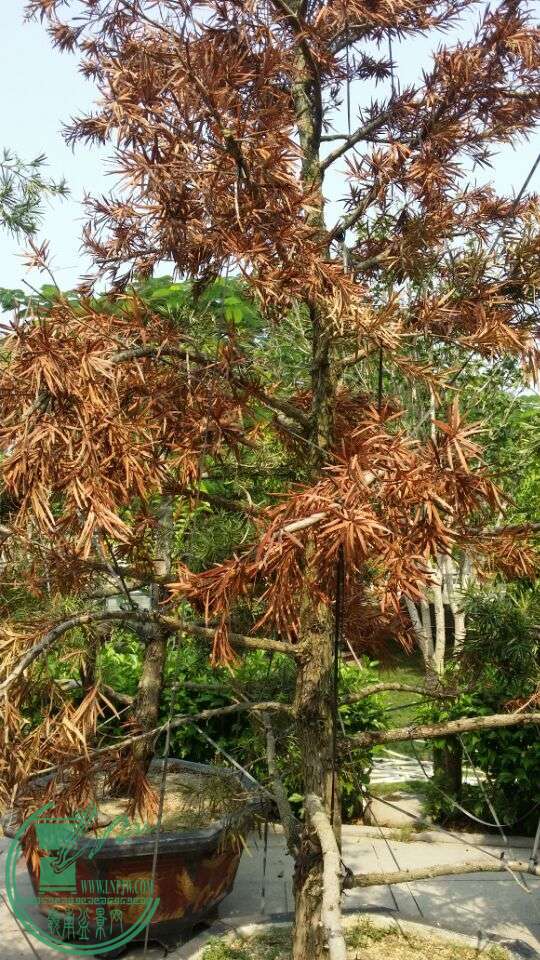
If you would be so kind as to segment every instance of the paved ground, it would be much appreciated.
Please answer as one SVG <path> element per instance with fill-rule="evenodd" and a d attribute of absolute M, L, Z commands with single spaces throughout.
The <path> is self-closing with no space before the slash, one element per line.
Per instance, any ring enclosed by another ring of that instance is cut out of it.
<path fill-rule="evenodd" d="M 442 878 L 389 888 L 382 887 L 348 893 L 345 902 L 346 912 L 372 912 L 419 921 L 473 935 L 483 943 L 490 937 L 511 947 L 524 958 L 540 958 L 540 878 L 520 877 L 523 888 L 508 874 L 473 874 L 462 878 Z M 253 839 L 251 854 L 243 857 L 234 891 L 222 904 L 220 915 L 229 924 L 240 920 L 283 919 L 292 909 L 291 862 L 285 851 L 282 836 L 271 831 L 269 839 L 264 900 L 262 896 L 263 853 L 261 841 Z M 404 843 L 368 836 L 362 829 L 347 827 L 344 832 L 344 861 L 355 871 L 385 870 L 482 858 L 487 855 L 458 842 L 433 842 L 419 842 Z M 4 902 L 0 906 L 0 960 L 61 960 L 62 955 L 34 941 L 26 941 Z M 135 947 L 126 954 L 125 960 L 143 960 L 143 949 Z M 156 960 L 164 955 L 162 950 L 151 949 L 147 960 Z M 521 848 L 509 854 L 525 860 L 530 852 Z M 181 952 L 183 958 L 192 956 L 189 947 Z M 500 857 L 501 849 L 492 848 L 493 856 Z M 168 955 L 173 960 L 181 954 L 174 951 Z"/>
<path fill-rule="evenodd" d="M 433 775 L 433 763 L 427 759 L 420 762 L 414 758 L 390 749 L 383 749 L 380 754 L 374 757 L 372 773 L 370 780 L 371 784 L 402 783 L 412 780 L 424 780 Z M 478 783 L 478 775 L 483 779 L 481 772 L 474 772 L 464 765 L 463 774 L 464 782 L 474 784 Z M 416 742 L 420 744 L 421 740 Z"/>
<path fill-rule="evenodd" d="M 370 780 L 370 784 L 401 783 L 411 780 L 425 780 L 427 775 L 432 777 L 433 771 L 431 761 L 422 761 L 422 767 L 416 759 L 388 749 L 383 749 L 380 754 L 373 758 L 373 766 Z"/>

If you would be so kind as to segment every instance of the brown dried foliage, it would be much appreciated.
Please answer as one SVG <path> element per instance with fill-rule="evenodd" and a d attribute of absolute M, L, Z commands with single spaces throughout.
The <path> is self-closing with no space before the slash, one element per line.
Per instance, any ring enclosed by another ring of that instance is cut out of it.
<path fill-rule="evenodd" d="M 199 287 L 230 268 L 242 275 L 272 329 L 297 303 L 305 306 L 313 348 L 302 382 L 284 399 L 269 377 L 257 377 L 238 331 L 229 331 L 214 354 L 201 356 L 186 327 L 155 315 L 129 295 L 121 312 L 102 311 L 89 300 L 75 307 L 61 298 L 48 312 L 19 324 L 5 341 L 0 381 L 2 478 L 13 509 L 3 547 L 13 570 L 25 569 L 39 595 L 46 574 L 55 589 L 87 588 L 110 564 L 109 539 L 135 580 L 152 581 L 152 517 L 148 505 L 153 494 L 198 484 L 203 456 L 212 463 L 252 446 L 262 430 L 288 446 L 294 470 L 300 450 L 311 462 L 311 479 L 276 506 L 258 511 L 254 541 L 242 554 L 201 573 L 181 567 L 171 596 L 188 600 L 216 626 L 215 659 L 230 659 L 229 626 L 238 604 L 254 594 L 263 609 L 258 624 L 296 642 L 305 588 L 319 601 L 330 602 L 337 554 L 344 549 L 351 592 L 361 608 L 380 608 L 383 620 L 400 616 L 402 595 L 417 596 L 426 583 L 430 556 L 464 544 L 490 569 L 528 573 L 535 559 L 525 536 L 483 536 L 482 529 L 500 505 L 500 494 L 482 466 L 475 428 L 461 422 L 457 403 L 435 424 L 436 442 L 406 436 L 396 404 L 355 395 L 338 377 L 344 345 L 369 358 L 382 346 L 386 365 L 441 395 L 455 373 L 412 356 L 414 343 L 452 344 L 490 359 L 510 353 L 520 358 L 529 375 L 536 372 L 537 317 L 530 304 L 540 280 L 539 203 L 533 195 L 512 199 L 467 182 L 466 164 L 486 165 L 496 144 L 517 142 L 532 132 L 540 114 L 540 36 L 523 1 L 506 0 L 484 14 L 472 40 L 441 46 L 419 85 L 406 87 L 361 110 L 352 137 L 346 131 L 329 154 L 320 137 L 332 135 L 346 78 L 389 78 L 390 63 L 373 42 L 451 26 L 473 3 L 468 0 L 423 3 L 413 0 L 265 3 L 211 0 L 203 5 L 186 0 L 32 0 L 28 8 L 48 24 L 55 46 L 80 53 L 82 71 L 96 83 L 100 99 L 94 114 L 76 119 L 68 134 L 69 142 L 110 144 L 122 183 L 117 194 L 92 200 L 85 238 L 100 277 L 110 276 L 116 289 L 167 260 Z M 55 690 L 49 717 L 29 733 L 19 712 L 28 677 L 18 678 L 4 718 L 3 781 L 8 789 L 42 762 L 57 762 L 74 751 L 83 759 L 99 723 L 99 692 L 76 707 Z M 324 173 L 333 165 L 344 172 L 345 215 L 334 225 L 324 221 Z M 42 621 L 6 640 L 4 674 L 45 629 Z M 262 421 L 256 409 L 279 395 L 284 416 Z M 335 244 L 348 228 L 350 270 L 346 271 Z M 324 451 L 317 450 L 324 404 L 330 409 Z M 319 387 L 324 378 L 333 380 L 322 404 Z M 42 265 L 48 251 L 35 247 L 32 256 Z"/>

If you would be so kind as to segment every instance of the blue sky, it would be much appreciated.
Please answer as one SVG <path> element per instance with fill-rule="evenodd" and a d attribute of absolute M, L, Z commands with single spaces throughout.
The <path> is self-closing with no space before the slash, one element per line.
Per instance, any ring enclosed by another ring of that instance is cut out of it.
<path fill-rule="evenodd" d="M 62 140 L 62 126 L 74 115 L 84 111 L 91 105 L 94 92 L 92 86 L 79 75 L 75 56 L 53 50 L 46 33 L 40 23 L 23 23 L 24 0 L 3 0 L 0 6 L 0 34 L 2 49 L 0 64 L 0 88 L 3 92 L 0 133 L 0 148 L 7 147 L 27 160 L 45 152 L 50 176 L 66 178 L 71 194 L 69 200 L 56 200 L 48 207 L 39 237 L 50 241 L 55 276 L 62 287 L 72 286 L 90 265 L 80 250 L 80 237 L 84 213 L 81 202 L 86 192 L 97 194 L 108 191 L 114 183 L 107 165 L 107 152 L 80 146 L 73 152 Z M 501 192 L 510 193 L 520 187 L 540 147 L 540 130 L 529 142 L 520 144 L 517 149 L 505 148 L 496 158 L 493 172 L 481 175 L 483 180 L 492 178 Z M 23 278 L 38 286 L 44 281 L 39 275 L 26 269 L 20 255 L 24 245 L 0 231 L 0 287 L 23 286 Z M 414 81 L 429 63 L 429 54 L 435 42 L 432 38 L 410 41 L 394 47 L 394 58 L 403 84 Z M 345 193 L 343 180 L 335 174 L 328 178 L 327 191 L 331 204 L 329 218 L 332 222 L 340 211 L 336 201 Z M 374 91 L 358 83 L 351 92 L 353 121 L 359 102 L 369 100 Z M 540 190 L 540 171 L 531 187 Z M 470 32 L 470 21 L 463 25 L 462 32 Z M 538 0 L 533 6 L 540 13 Z"/>

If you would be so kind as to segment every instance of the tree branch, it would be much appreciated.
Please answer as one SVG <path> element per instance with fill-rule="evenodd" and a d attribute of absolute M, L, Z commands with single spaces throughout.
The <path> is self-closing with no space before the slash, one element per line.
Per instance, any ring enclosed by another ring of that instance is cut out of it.
<path fill-rule="evenodd" d="M 461 719 L 440 723 L 411 725 L 406 727 L 377 731 L 360 732 L 346 739 L 348 748 L 356 746 L 362 748 L 378 744 L 419 739 L 433 739 L 475 731 L 496 729 L 520 725 L 540 724 L 540 712 L 497 714 Z"/>
<path fill-rule="evenodd" d="M 276 761 L 276 748 L 274 732 L 269 714 L 263 713 L 262 718 L 266 731 L 267 763 L 273 792 L 286 840 L 288 849 L 292 856 L 296 856 L 299 848 L 300 828 L 300 823 L 294 815 L 282 780 L 279 774 Z"/>
<path fill-rule="evenodd" d="M 195 714 L 186 714 L 175 716 L 168 722 L 144 732 L 127 737 L 103 747 L 96 748 L 78 757 L 68 758 L 62 761 L 62 768 L 120 751 L 133 744 L 150 738 L 157 737 L 168 729 L 176 729 L 187 723 L 208 720 L 243 712 L 255 712 L 260 713 L 271 712 L 284 713 L 289 716 L 293 716 L 293 708 L 285 704 L 273 701 L 256 703 L 240 702 L 217 708 L 210 708 Z M 60 765 L 48 767 L 39 771 L 39 775 L 50 774 L 60 769 Z"/>
<path fill-rule="evenodd" d="M 479 536 L 483 538 L 496 537 L 507 534 L 511 534 L 515 535 L 519 534 L 536 533 L 540 532 L 540 522 L 533 521 L 520 524 L 515 524 L 505 525 L 489 529 L 468 528 L 466 532 Z"/>
<path fill-rule="evenodd" d="M 276 533 L 293 533 L 308 528 L 317 524 L 327 518 L 329 514 L 325 510 L 300 519 L 290 522 L 279 529 Z M 370 471 L 365 471 L 363 479 L 366 486 L 370 486 L 375 479 L 375 475 Z"/>
<path fill-rule="evenodd" d="M 305 28 L 295 10 L 291 8 L 285 0 L 272 0 L 273 5 L 281 12 L 295 34 L 299 47 L 302 52 L 305 64 L 310 69 L 313 92 L 313 103 L 316 137 L 318 143 L 321 134 L 323 115 L 323 109 L 321 83 L 318 66 L 314 58 L 310 47 L 305 37 Z"/>
<path fill-rule="evenodd" d="M 230 512 L 243 514 L 249 516 L 259 515 L 262 509 L 255 504 L 247 501 L 237 500 L 200 490 L 193 490 L 187 487 L 172 485 L 166 489 L 169 489 L 186 497 L 190 497 L 199 501 L 205 502 Z"/>
<path fill-rule="evenodd" d="M 377 346 L 346 355 L 340 359 L 337 359 L 335 365 L 337 375 L 342 374 L 345 370 L 366 359 L 380 349 L 378 345 Z"/>
<path fill-rule="evenodd" d="M 313 794 L 308 794 L 305 798 L 305 807 L 320 843 L 323 857 L 323 881 L 321 918 L 324 927 L 330 960 L 347 960 L 347 951 L 342 924 L 341 903 L 342 878 L 341 873 L 341 858 L 335 835 L 320 798 Z"/>
<path fill-rule="evenodd" d="M 229 640 L 233 646 L 248 649 L 263 650 L 276 653 L 283 653 L 296 658 L 299 654 L 296 646 L 290 643 L 278 641 L 267 638 L 257 638 L 234 633 L 229 633 Z M 160 621 L 166 626 L 204 639 L 213 640 L 215 635 L 215 629 L 210 627 L 204 627 L 197 624 L 187 623 L 166 617 L 159 617 Z"/>
<path fill-rule="evenodd" d="M 367 191 L 362 201 L 356 206 L 344 217 L 340 218 L 328 234 L 328 244 L 334 240 L 341 234 L 354 227 L 371 205 L 377 198 L 379 186 L 376 180 L 371 189 Z"/>
<path fill-rule="evenodd" d="M 348 704 L 355 703 L 365 698 L 382 692 L 395 691 L 419 694 L 431 699 L 451 699 L 459 695 L 457 691 L 446 691 L 429 689 L 421 685 L 414 685 L 397 682 L 391 682 L 381 681 L 381 682 L 370 684 L 362 690 L 341 699 L 339 703 Z"/>
<path fill-rule="evenodd" d="M 170 617 L 164 616 L 146 611 L 130 610 L 128 611 L 97 611 L 80 614 L 59 623 L 47 631 L 42 638 L 25 653 L 7 676 L 0 684 L 0 694 L 4 693 L 32 662 L 48 651 L 61 636 L 73 629 L 94 623 L 111 622 L 133 622 L 144 625 L 157 625 L 165 627 L 172 632 L 180 632 L 210 640 L 214 638 L 215 632 L 212 628 L 201 626 Z M 238 647 L 284 653 L 296 657 L 298 653 L 297 648 L 292 644 L 264 638 L 257 638 L 231 633 L 229 639 L 232 645 Z"/>
<path fill-rule="evenodd" d="M 135 699 L 133 696 L 119 692 L 109 685 L 107 684 L 101 683 L 99 688 L 109 700 L 120 705 L 120 706 L 127 707 L 132 706 Z"/>
<path fill-rule="evenodd" d="M 119 363 L 141 358 L 152 358 L 173 357 L 185 362 L 187 357 L 192 364 L 208 366 L 215 365 L 218 361 L 197 353 L 164 344 L 160 346 L 141 346 L 129 348 L 112 355 L 110 362 Z M 227 373 L 225 377 L 238 388 L 252 390 L 255 396 L 266 406 L 284 414 L 304 427 L 309 426 L 309 418 L 303 411 L 285 399 L 281 399 L 267 394 L 261 387 L 231 373 Z"/>
<path fill-rule="evenodd" d="M 466 862 L 442 865 L 436 865 L 407 870 L 399 870 L 386 873 L 371 873 L 347 876 L 343 883 L 343 889 L 360 888 L 382 885 L 390 885 L 445 876 L 463 875 L 477 873 L 491 873 L 511 871 L 515 873 L 527 873 L 540 877 L 540 867 L 530 862 L 522 861 L 491 860 L 484 862 Z"/>
<path fill-rule="evenodd" d="M 381 128 L 391 116 L 391 110 L 386 110 L 377 117 L 360 127 L 351 134 L 345 137 L 344 142 L 338 147 L 330 153 L 321 161 L 320 167 L 323 172 L 332 164 L 343 156 L 349 150 L 362 140 L 369 140 L 371 135 Z"/>

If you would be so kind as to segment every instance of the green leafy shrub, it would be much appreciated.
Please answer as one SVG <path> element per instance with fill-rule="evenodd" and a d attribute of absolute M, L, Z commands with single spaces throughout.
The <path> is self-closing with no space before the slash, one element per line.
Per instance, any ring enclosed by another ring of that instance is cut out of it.
<path fill-rule="evenodd" d="M 295 666 L 288 657 L 277 654 L 271 656 L 261 651 L 253 651 L 244 656 L 232 670 L 210 666 L 207 645 L 185 639 L 178 650 L 171 649 L 166 664 L 159 722 L 166 723 L 171 711 L 175 715 L 191 715 L 230 704 L 239 690 L 251 701 L 271 700 L 292 703 Z M 171 754 L 191 761 L 227 763 L 220 749 L 230 755 L 260 783 L 267 784 L 266 740 L 262 725 L 250 720 L 246 713 L 205 720 L 197 725 L 188 721 L 172 733 Z M 114 639 L 104 646 L 101 655 L 102 678 L 119 692 L 134 694 L 140 669 L 142 646 L 136 638 L 115 631 Z M 280 771 L 293 806 L 298 812 L 302 802 L 299 749 L 287 717 L 275 716 L 273 720 Z M 362 811 L 362 787 L 369 781 L 372 751 L 358 751 L 341 766 L 342 812 L 345 821 L 359 817 Z M 380 729 L 384 724 L 383 703 L 379 697 L 370 697 L 353 704 L 343 704 L 339 711 L 339 736 L 367 729 Z M 345 663 L 340 664 L 339 695 L 342 700 L 377 679 L 376 664 L 365 659 L 361 670 Z M 219 749 L 204 737 L 206 733 Z"/>
<path fill-rule="evenodd" d="M 461 658 L 449 668 L 457 681 L 469 690 L 444 707 L 437 705 L 429 708 L 429 719 L 443 721 L 462 717 L 505 712 L 513 702 L 524 702 L 535 693 L 540 676 L 538 635 L 534 625 L 538 622 L 538 597 L 533 589 L 518 594 L 502 590 L 471 594 L 468 600 L 468 633 Z M 493 815 L 486 800 L 487 793 L 501 823 L 512 825 L 513 832 L 521 834 L 534 832 L 538 819 L 538 784 L 540 780 L 540 743 L 537 730 L 532 727 L 517 727 L 470 733 L 463 737 L 464 747 L 472 762 L 485 776 L 482 786 L 464 785 L 461 805 L 481 819 L 493 823 Z M 456 817 L 455 807 L 436 789 L 432 789 L 429 803 L 429 812 L 438 820 Z"/>

